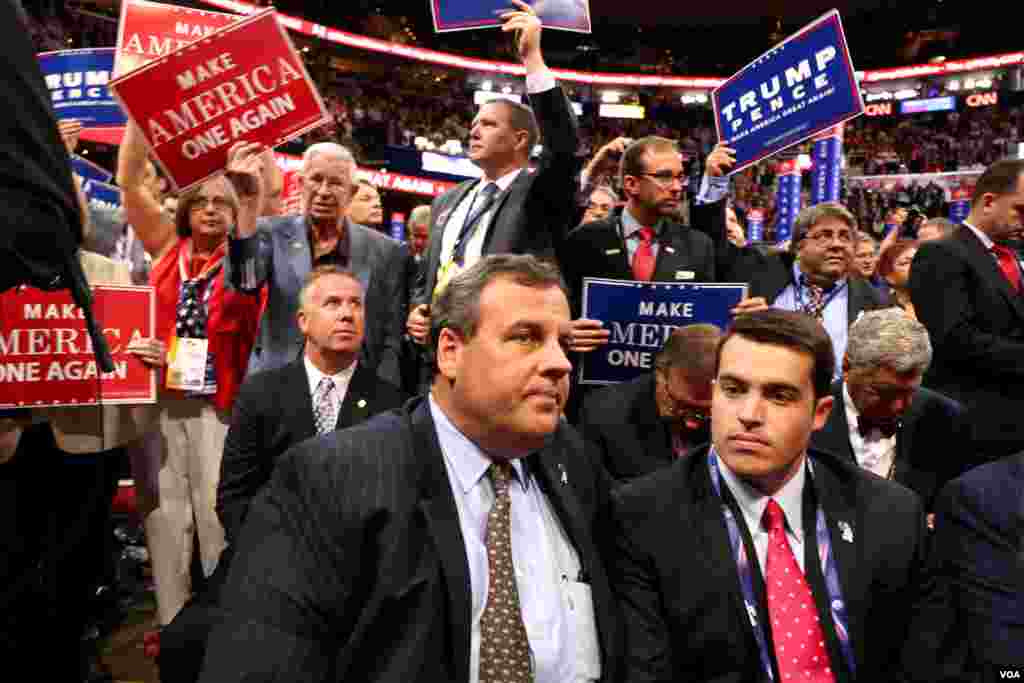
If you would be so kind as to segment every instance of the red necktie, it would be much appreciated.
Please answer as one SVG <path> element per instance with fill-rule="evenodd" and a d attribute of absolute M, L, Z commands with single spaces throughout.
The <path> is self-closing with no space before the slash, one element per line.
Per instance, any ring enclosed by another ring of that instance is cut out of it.
<path fill-rule="evenodd" d="M 642 227 L 638 232 L 640 243 L 634 253 L 632 261 L 632 268 L 634 279 L 644 281 L 650 281 L 655 269 L 655 258 L 652 244 L 654 235 L 653 229 L 648 227 Z"/>
<path fill-rule="evenodd" d="M 992 251 L 997 257 L 1000 268 L 1004 274 L 1015 293 L 1020 293 L 1021 289 L 1021 276 L 1016 255 L 1012 249 L 1002 245 L 996 244 L 992 246 Z"/>
<path fill-rule="evenodd" d="M 786 538 L 784 513 L 776 500 L 770 499 L 761 520 L 769 535 L 765 574 L 769 618 L 781 683 L 796 681 L 816 683 L 834 683 L 834 678 L 812 592 Z"/>

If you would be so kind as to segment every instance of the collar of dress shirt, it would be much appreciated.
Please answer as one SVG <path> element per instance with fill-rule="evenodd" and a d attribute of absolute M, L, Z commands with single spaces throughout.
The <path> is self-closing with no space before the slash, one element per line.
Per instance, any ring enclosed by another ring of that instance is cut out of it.
<path fill-rule="evenodd" d="M 310 395 L 314 396 L 317 388 L 322 378 L 328 376 L 315 366 L 304 353 L 303 358 L 309 382 L 310 390 Z M 354 360 L 348 367 L 329 377 L 333 380 L 336 387 L 347 387 L 350 382 L 355 370 L 357 362 Z"/>
<path fill-rule="evenodd" d="M 475 187 L 475 192 L 478 193 L 490 182 L 494 182 L 499 188 L 499 194 L 506 191 L 524 169 L 523 167 L 512 171 L 496 179 L 492 180 L 482 176 L 479 183 Z"/>
<path fill-rule="evenodd" d="M 843 392 L 844 405 L 851 442 L 858 464 L 862 464 L 858 453 L 859 449 L 858 446 L 868 440 L 860 435 L 858 428 L 858 423 L 860 415 L 849 393 L 846 382 L 844 380 L 842 388 Z M 891 437 L 885 437 L 878 429 L 873 429 L 868 438 L 873 441 L 891 442 L 894 446 L 896 438 L 895 434 Z"/>
<path fill-rule="evenodd" d="M 801 286 L 801 277 L 803 276 L 803 272 L 799 265 L 799 260 L 795 260 L 792 267 L 793 277 L 793 281 L 799 286 Z M 846 277 L 838 279 L 832 289 L 826 290 L 827 295 L 834 292 L 838 295 L 847 282 L 847 278 Z"/>
<path fill-rule="evenodd" d="M 733 473 L 723 459 L 718 457 L 720 472 L 724 481 L 733 495 L 744 516 L 751 534 L 758 529 L 763 530 L 762 519 L 769 499 L 775 499 L 784 512 L 787 524 L 795 537 L 803 539 L 802 514 L 803 493 L 806 476 L 806 464 L 802 465 L 791 479 L 773 496 L 766 496 L 743 481 Z"/>
<path fill-rule="evenodd" d="M 428 401 L 443 455 L 455 474 L 464 495 L 470 492 L 486 474 L 492 460 L 454 425 L 430 394 Z M 511 462 L 518 481 L 525 491 L 529 484 L 521 459 L 513 459 Z"/>
<path fill-rule="evenodd" d="M 629 212 L 628 208 L 623 207 L 621 215 L 621 220 L 624 240 L 628 239 L 643 227 L 651 227 L 656 237 L 660 235 L 661 220 L 657 221 L 655 225 L 651 226 L 644 226 Z"/>
<path fill-rule="evenodd" d="M 976 237 L 981 241 L 986 250 L 991 251 L 991 250 L 995 243 L 988 235 L 964 220 L 962 224 L 973 232 Z"/>

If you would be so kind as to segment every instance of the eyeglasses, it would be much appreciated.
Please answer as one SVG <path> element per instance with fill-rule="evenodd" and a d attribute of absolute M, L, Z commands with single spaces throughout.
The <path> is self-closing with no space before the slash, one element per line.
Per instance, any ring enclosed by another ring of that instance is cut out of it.
<path fill-rule="evenodd" d="M 230 201 L 225 198 L 219 197 L 209 198 L 200 196 L 193 199 L 189 207 L 190 211 L 204 211 L 211 203 L 214 209 L 222 211 L 227 211 L 232 209 L 232 205 Z"/>
<path fill-rule="evenodd" d="M 701 424 L 710 421 L 710 409 L 703 409 L 693 408 L 689 402 L 673 393 L 670 386 L 666 380 L 664 387 L 664 393 L 670 404 L 669 409 L 673 417 L 686 421 L 686 419 Z"/>
<path fill-rule="evenodd" d="M 670 171 L 663 171 L 656 173 L 641 173 L 640 175 L 654 179 L 655 183 L 662 187 L 670 187 L 674 182 L 678 182 L 683 188 L 687 187 L 689 180 L 685 174 L 675 174 Z"/>
<path fill-rule="evenodd" d="M 838 233 L 830 230 L 824 230 L 819 232 L 805 235 L 804 239 L 821 244 L 827 244 L 836 241 L 842 244 L 852 244 L 854 240 L 852 233 L 848 231 L 839 231 Z"/>

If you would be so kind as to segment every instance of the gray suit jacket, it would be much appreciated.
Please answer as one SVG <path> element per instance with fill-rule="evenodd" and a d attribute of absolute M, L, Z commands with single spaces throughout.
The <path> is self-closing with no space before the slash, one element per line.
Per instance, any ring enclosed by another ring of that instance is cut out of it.
<path fill-rule="evenodd" d="M 507 190 L 498 195 L 483 246 L 483 255 L 504 253 L 527 254 L 554 257 L 556 245 L 562 241 L 573 226 L 575 215 L 575 154 L 577 143 L 577 124 L 569 103 L 559 86 L 528 97 L 539 126 L 545 151 L 535 171 L 523 170 Z M 434 200 L 431 209 L 430 241 L 418 279 L 414 299 L 415 303 L 429 303 L 432 297 L 440 261 L 442 243 L 448 220 L 463 199 L 478 181 L 474 179 L 462 183 Z"/>
<path fill-rule="evenodd" d="M 225 280 L 237 290 L 255 295 L 265 283 L 269 285 L 267 305 L 261 320 L 260 332 L 249 363 L 247 375 L 283 366 L 298 357 L 303 341 L 296 319 L 299 292 L 313 265 L 305 217 L 299 214 L 260 220 L 257 233 L 250 238 L 229 240 L 228 258 L 225 263 Z M 348 222 L 350 256 L 349 267 L 363 284 L 365 295 L 365 336 L 360 362 L 366 367 L 375 369 L 378 376 L 396 386 L 401 385 L 400 356 L 408 300 L 406 271 L 408 262 L 407 251 L 404 245 L 361 225 Z"/>

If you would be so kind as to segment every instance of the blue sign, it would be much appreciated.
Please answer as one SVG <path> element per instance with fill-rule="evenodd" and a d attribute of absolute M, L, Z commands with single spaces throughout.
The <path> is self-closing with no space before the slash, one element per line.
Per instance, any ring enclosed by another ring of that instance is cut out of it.
<path fill-rule="evenodd" d="M 956 224 L 960 224 L 967 218 L 970 213 L 970 199 L 954 199 L 949 206 L 949 220 Z"/>
<path fill-rule="evenodd" d="M 952 111 L 956 109 L 956 100 L 955 96 L 941 97 L 926 99 L 904 101 L 900 103 L 900 110 L 901 114 L 910 114 L 941 111 Z"/>
<path fill-rule="evenodd" d="M 69 50 L 41 53 L 37 55 L 44 79 L 50 92 L 53 106 L 58 119 L 78 119 L 85 128 L 108 127 L 120 127 L 125 125 L 126 117 L 120 106 L 112 97 L 107 87 L 113 68 L 115 48 Z"/>
<path fill-rule="evenodd" d="M 749 242 L 760 242 L 764 240 L 764 223 L 765 213 L 764 209 L 758 208 L 748 210 L 747 215 L 747 233 L 746 237 Z"/>
<path fill-rule="evenodd" d="M 500 14 L 516 9 L 508 0 L 429 0 L 433 15 L 435 31 L 440 32 L 475 29 L 501 26 Z M 545 28 L 552 28 L 587 33 L 591 33 L 591 23 L 589 7 L 589 0 L 525 0 L 536 12 Z"/>
<path fill-rule="evenodd" d="M 94 180 L 103 183 L 108 183 L 113 179 L 113 174 L 100 166 L 86 159 L 77 155 L 71 155 L 71 163 L 74 173 L 86 180 Z"/>
<path fill-rule="evenodd" d="M 121 191 L 118 187 L 103 182 L 92 180 L 88 180 L 82 183 L 82 189 L 88 200 L 90 206 L 112 210 L 122 207 Z"/>
<path fill-rule="evenodd" d="M 715 90 L 712 97 L 719 140 L 736 149 L 736 163 L 731 172 L 735 173 L 781 150 L 803 141 L 828 128 L 860 115 L 864 108 L 838 12 L 833 10 L 810 24 L 745 67 Z"/>
<path fill-rule="evenodd" d="M 778 176 L 778 186 L 776 202 L 777 212 L 777 219 L 775 229 L 775 238 L 777 243 L 781 243 L 791 239 L 793 226 L 802 206 L 801 186 L 802 178 L 802 173 L 798 170 L 788 170 Z M 791 169 L 796 169 L 796 162 L 789 162 Z"/>
<path fill-rule="evenodd" d="M 838 132 L 815 140 L 813 148 L 814 169 L 812 175 L 812 183 L 810 204 L 814 205 L 825 202 L 836 202 L 840 200 L 841 178 L 841 165 L 843 150 L 843 141 L 842 134 Z"/>
<path fill-rule="evenodd" d="M 581 365 L 580 381 L 584 384 L 611 384 L 630 380 L 653 369 L 654 358 L 674 329 L 694 323 L 712 323 L 725 330 L 731 320 L 730 310 L 747 296 L 747 285 L 743 283 L 707 283 L 643 282 L 590 278 L 584 278 L 582 297 L 583 317 L 602 321 L 611 334 L 608 344 L 584 355 Z"/>

